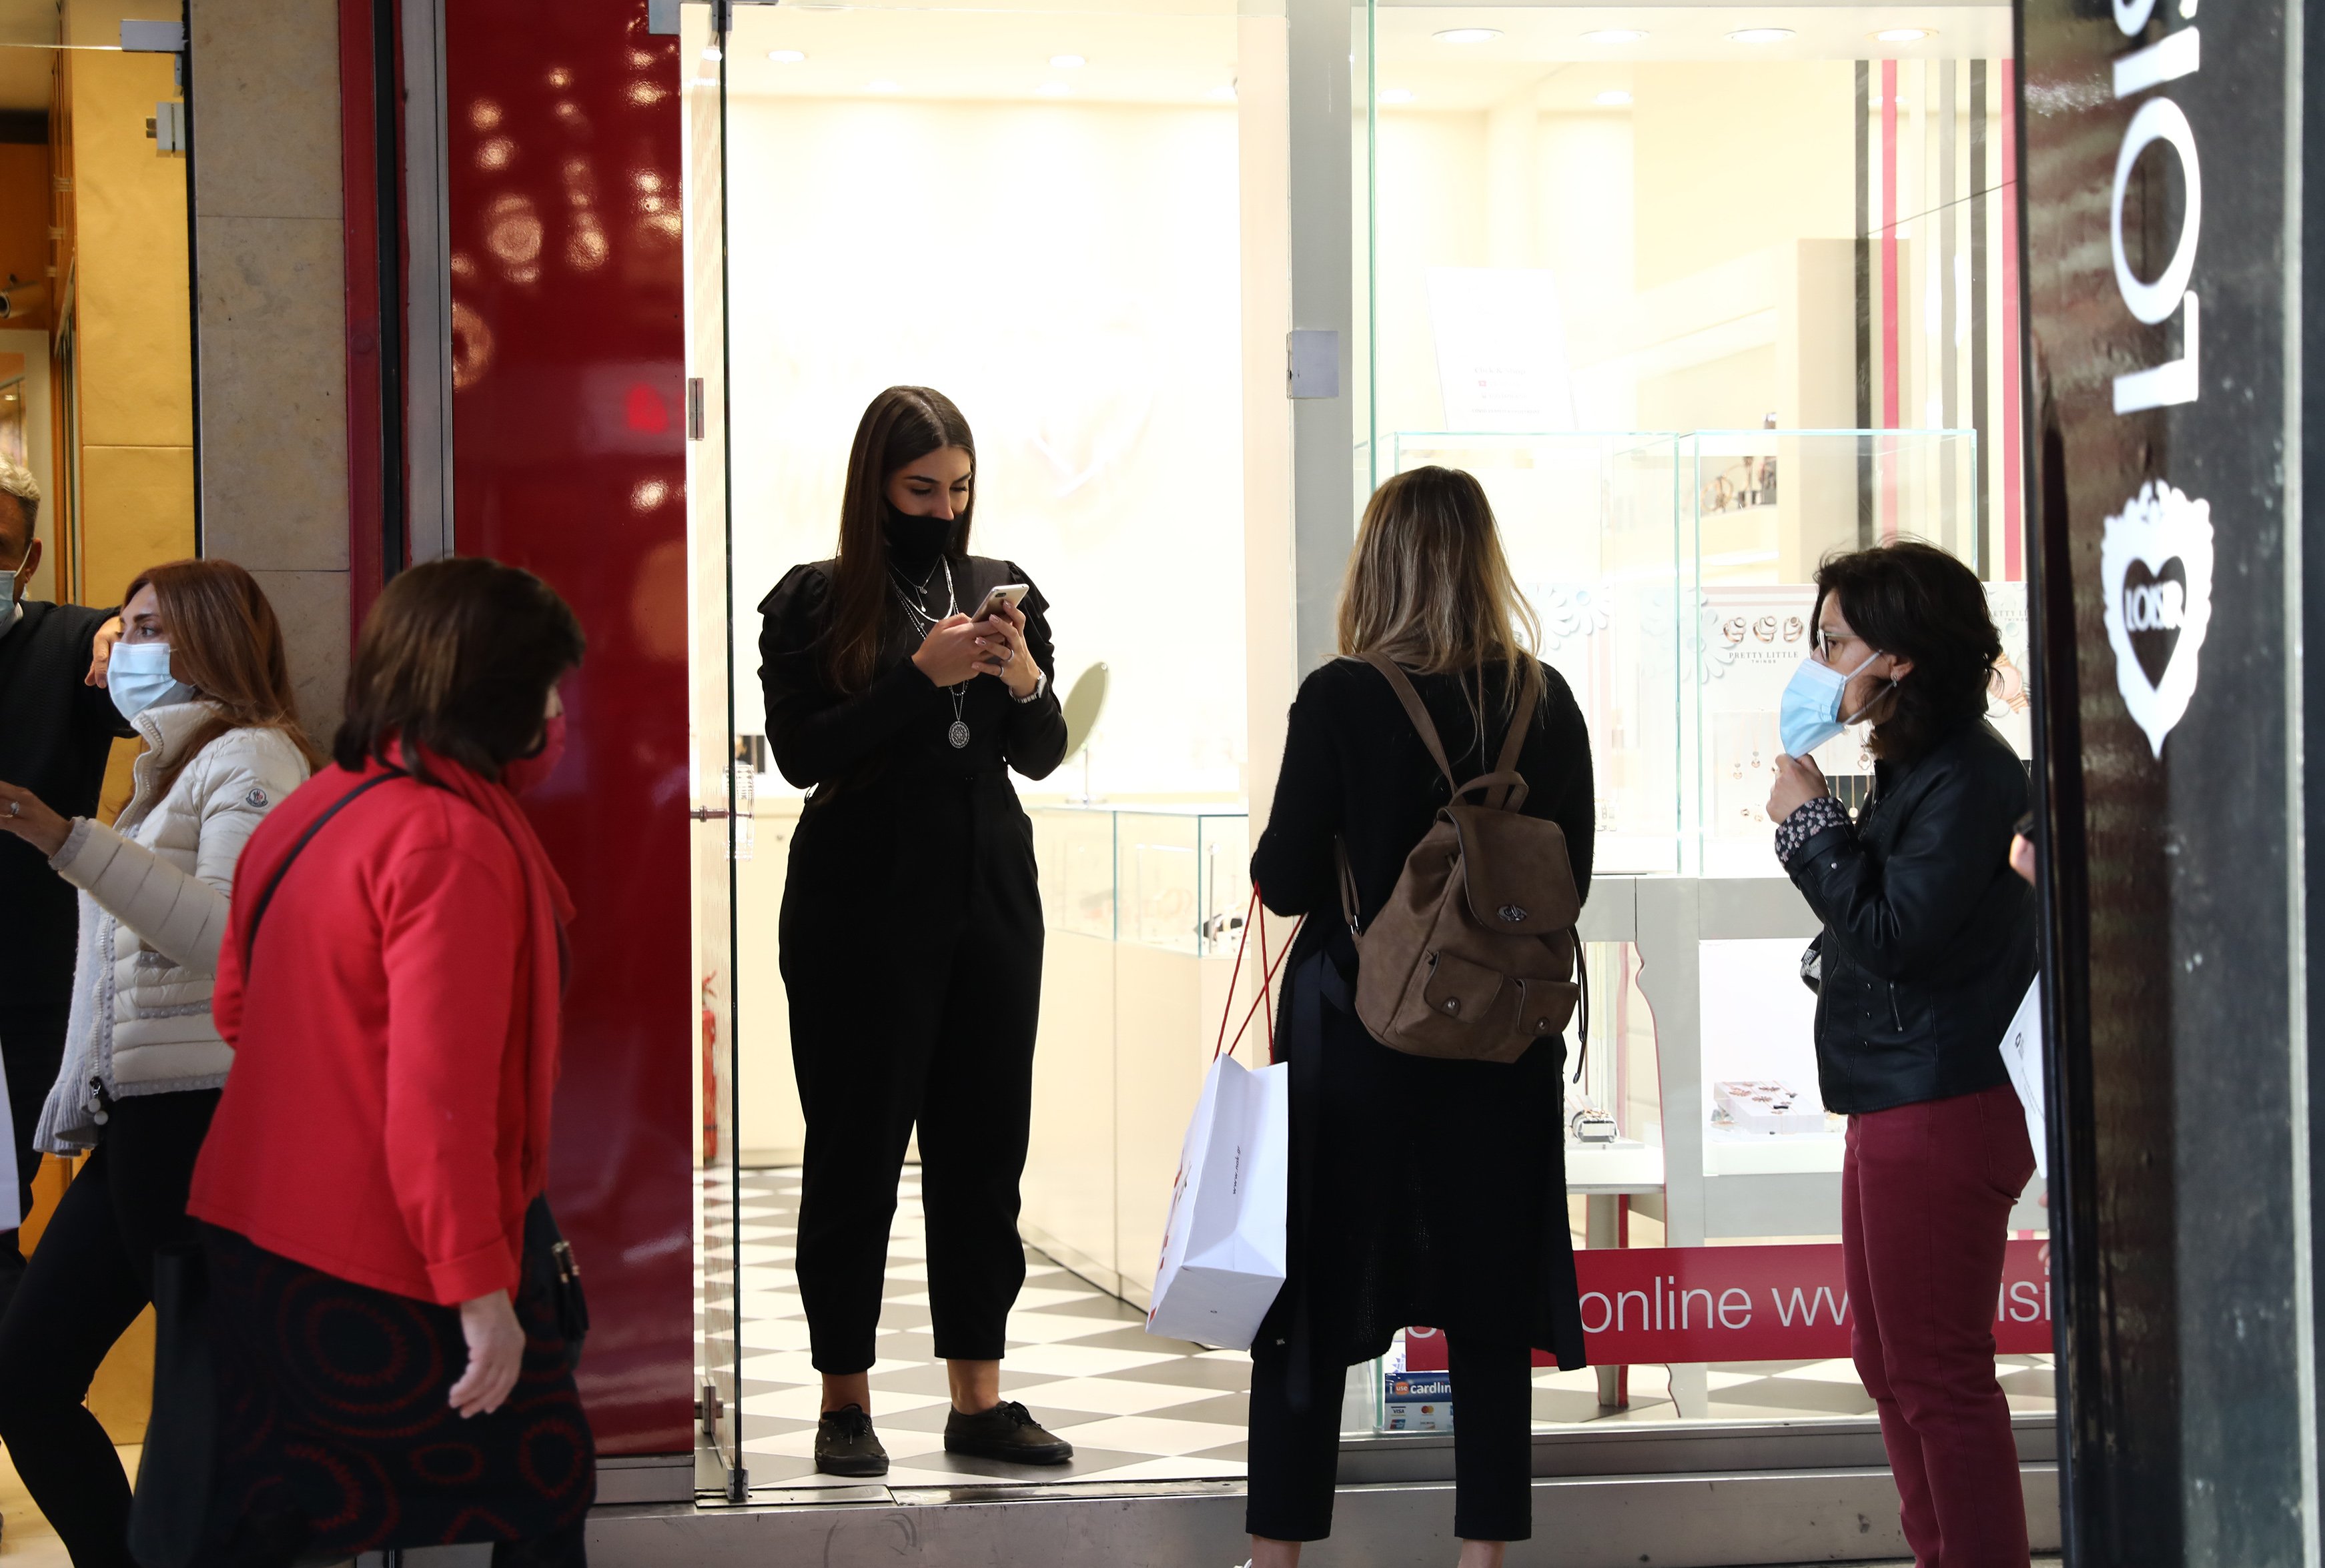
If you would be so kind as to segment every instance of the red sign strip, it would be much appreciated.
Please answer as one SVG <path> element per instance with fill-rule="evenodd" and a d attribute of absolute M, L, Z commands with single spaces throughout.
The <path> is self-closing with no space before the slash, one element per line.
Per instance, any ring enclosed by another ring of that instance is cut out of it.
<path fill-rule="evenodd" d="M 1582 1320 L 1590 1365 L 1829 1360 L 1849 1355 L 1848 1303 L 1839 1243 L 1653 1249 L 1594 1249 L 1576 1251 Z M 1993 1324 L 1997 1354 L 2043 1353 L 2053 1349 L 2048 1241 L 2010 1241 Z M 1444 1336 L 1428 1329 L 1408 1330 L 1405 1364 L 1413 1370 L 1445 1368 Z M 1551 1365 L 1551 1358 L 1537 1351 L 1536 1364 Z"/>

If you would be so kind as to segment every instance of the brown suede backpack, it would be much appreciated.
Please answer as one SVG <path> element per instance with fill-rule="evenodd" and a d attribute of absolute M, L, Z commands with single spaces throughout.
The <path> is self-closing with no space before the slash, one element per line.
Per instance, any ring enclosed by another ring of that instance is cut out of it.
<path fill-rule="evenodd" d="M 1494 771 L 1463 784 L 1456 779 L 1426 706 L 1404 672 L 1384 654 L 1363 657 L 1387 678 L 1452 790 L 1452 798 L 1409 857 L 1392 895 L 1367 929 L 1360 927 L 1355 881 L 1343 844 L 1338 846 L 1344 916 L 1360 953 L 1355 1006 L 1360 1021 L 1384 1046 L 1418 1056 L 1510 1063 L 1539 1039 L 1560 1036 L 1580 1005 L 1587 1041 L 1588 998 L 1577 927 L 1580 906 L 1562 829 L 1554 822 L 1521 815 L 1528 786 L 1514 770 L 1540 696 L 1539 675 L 1530 679 Z"/>

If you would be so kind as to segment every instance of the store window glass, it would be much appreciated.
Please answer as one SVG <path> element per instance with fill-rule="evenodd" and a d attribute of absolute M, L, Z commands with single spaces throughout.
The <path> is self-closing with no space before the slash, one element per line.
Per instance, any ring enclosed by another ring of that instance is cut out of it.
<path fill-rule="evenodd" d="M 1599 785 L 1598 879 L 1585 923 L 1595 963 L 1636 986 L 1622 1051 L 1575 1089 L 1568 1158 L 1577 1245 L 1587 1245 L 1585 1324 L 1660 1364 L 1539 1378 L 1542 1421 L 1860 1416 L 1872 1409 L 1848 1361 L 1837 1262 L 1843 1121 L 1820 1105 L 1802 947 L 1819 927 L 1774 860 L 1767 816 L 1782 687 L 1808 648 L 1816 564 L 1826 553 L 1905 535 L 1934 541 L 1984 579 L 2006 650 L 1987 716 L 2028 756 L 2014 221 L 2011 18 L 2007 6 L 1859 7 L 1746 14 L 1729 7 L 1420 6 L 1381 3 L 1370 12 L 1369 161 L 1357 248 L 1369 258 L 1365 370 L 1368 479 L 1433 462 L 1476 471 L 1495 500 L 1521 581 L 1543 616 L 1544 656 L 1564 673 L 1589 718 Z M 2015 1321 L 2001 1307 L 2005 1388 L 2022 1413 L 2049 1409 L 2048 1322 Z M 1666 1281 L 1635 1278 L 1607 1250 L 1755 1247 L 1754 1258 L 1708 1253 L 1732 1279 L 1695 1298 L 1676 1260 Z M 2039 1180 L 2014 1213 L 2013 1279 L 2045 1279 Z M 1816 753 L 1844 801 L 1862 801 L 1874 768 L 1857 732 Z M 1622 1331 L 1714 1325 L 1784 1329 L 1789 1337 L 1619 1338 Z"/>
<path fill-rule="evenodd" d="M 697 863 L 700 883 L 731 856 L 732 910 L 702 899 L 704 1004 L 725 1031 L 704 1053 L 706 1373 L 734 1407 L 718 1443 L 730 1494 L 851 1483 L 813 1471 L 816 1388 L 790 1251 L 804 1139 L 777 950 L 789 853 L 805 800 L 773 767 L 757 677 L 758 604 L 792 566 L 832 556 L 850 447 L 866 404 L 890 384 L 933 386 L 959 404 L 977 438 L 975 554 L 1014 561 L 1048 600 L 1070 752 L 1051 777 L 1014 781 L 1031 816 L 1047 933 L 1023 1232 L 1033 1251 L 1002 1373 L 1005 1397 L 1027 1400 L 1082 1453 L 1060 1480 L 1237 1476 L 1242 1432 L 1218 1421 L 1140 1425 L 1147 1410 L 1234 1389 L 1238 1353 L 1138 1341 L 1181 1138 L 1201 1082 L 1246 911 L 1243 246 L 1239 22 L 1232 5 L 967 8 L 862 5 L 725 7 L 727 32 L 686 39 L 698 141 L 686 206 L 696 289 L 724 293 L 694 305 L 690 372 L 724 410 L 703 426 L 724 460 L 695 468 L 696 593 L 701 627 L 724 632 L 731 687 L 697 678 L 707 787 L 731 752 L 732 782 L 698 803 L 733 816 Z M 894 1485 L 964 1480 L 922 1417 L 939 1404 L 915 1168 L 906 1165 L 873 1387 Z M 1165 1370 L 1149 1385 L 1092 1380 L 1147 1365 Z"/>
<path fill-rule="evenodd" d="M 1349 93 L 1301 96 L 1296 68 L 1341 46 L 1222 4 L 1143 9 L 1091 4 L 1040 9 L 736 5 L 689 24 L 690 370 L 706 407 L 689 503 L 695 514 L 704 1047 L 706 1370 L 720 1387 L 728 1485 L 811 1489 L 816 1395 L 790 1253 L 802 1143 L 776 931 L 801 796 L 772 770 L 756 678 L 757 603 L 792 565 L 829 556 L 854 426 L 881 387 L 927 383 L 958 401 L 978 438 L 977 551 L 1018 561 L 1051 600 L 1071 751 L 1050 779 L 1017 783 L 1031 815 L 1047 936 L 1022 1233 L 1033 1254 L 1002 1384 L 1088 1453 L 1061 1480 L 1227 1479 L 1241 1474 L 1243 1352 L 1156 1341 L 1140 1331 L 1182 1135 L 1225 1017 L 1264 1038 L 1250 927 L 1250 668 L 1244 576 L 1255 503 L 1286 363 L 1274 319 L 1286 276 L 1313 263 L 1313 150 L 1348 137 L 1347 340 L 1355 493 L 1424 462 L 1469 467 L 1487 484 L 1544 641 L 1589 719 L 1599 788 L 1598 878 L 1582 927 L 1596 1006 L 1565 1119 L 1573 1236 L 1614 1269 L 1586 1276 L 1585 1326 L 1651 1333 L 1744 1318 L 1807 1331 L 1800 1354 L 1681 1354 L 1653 1338 L 1584 1373 L 1540 1373 L 1533 1413 L 1545 1429 L 1684 1418 L 1861 1418 L 1870 1412 L 1813 1271 L 1839 1232 L 1839 1124 L 1818 1104 L 1799 955 L 1815 923 L 1774 864 L 1765 812 L 1777 690 L 1805 647 L 1808 579 L 1825 551 L 1911 532 L 1937 541 L 1978 570 L 2013 650 L 1992 714 L 2025 747 L 2016 422 L 2007 8 L 1950 7 L 1938 32 L 1883 8 L 1783 13 L 1783 37 L 1755 42 L 1731 9 L 1368 6 L 1348 14 Z M 907 1167 L 875 1389 L 889 1410 L 934 1406 L 917 1196 Z M 1423 1417 L 1394 1379 L 1437 1370 L 1426 1324 L 1380 1362 L 1350 1372 L 1343 1431 L 1387 1462 Z M 1622 1270 L 1662 1248 L 1751 1250 L 1750 1306 Z M 2028 1411 L 2048 1401 L 2043 1360 L 2014 1353 L 2007 1386 Z M 947 1480 L 941 1454 L 900 1449 L 892 1483 Z M 1837 742 L 1825 770 L 1860 793 L 1871 763 Z M 1385 1158 L 1428 1140 L 1385 1117 Z M 2039 1248 L 2038 1187 L 2013 1222 Z"/>
<path fill-rule="evenodd" d="M 110 605 L 134 575 L 156 561 L 195 553 L 194 401 L 189 258 L 188 125 L 176 5 L 99 6 L 79 3 L 14 8 L 0 17 L 0 454 L 30 469 L 42 492 L 40 525 L 45 554 L 28 588 L 30 598 Z"/>

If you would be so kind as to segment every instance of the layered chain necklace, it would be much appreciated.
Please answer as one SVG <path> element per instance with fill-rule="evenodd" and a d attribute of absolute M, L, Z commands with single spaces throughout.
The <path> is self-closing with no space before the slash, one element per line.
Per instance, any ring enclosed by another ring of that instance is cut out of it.
<path fill-rule="evenodd" d="M 908 613 L 918 638 L 924 641 L 942 620 L 959 612 L 949 558 L 940 555 L 939 561 L 947 586 L 947 609 L 940 615 L 932 615 L 923 607 L 936 573 L 932 571 L 912 594 L 907 592 L 908 581 L 890 566 L 892 591 Z M 966 682 L 948 688 L 952 700 L 954 717 L 946 735 L 953 749 L 965 749 L 970 741 L 970 731 L 964 719 Z"/>

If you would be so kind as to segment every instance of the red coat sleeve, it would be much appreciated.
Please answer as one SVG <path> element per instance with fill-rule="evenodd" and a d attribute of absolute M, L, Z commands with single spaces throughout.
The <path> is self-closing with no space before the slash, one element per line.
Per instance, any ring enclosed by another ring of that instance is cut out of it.
<path fill-rule="evenodd" d="M 517 1286 L 517 1262 L 504 1228 L 497 1169 L 503 1092 L 525 908 L 521 878 L 513 853 L 499 856 L 435 846 L 402 855 L 382 890 L 383 948 L 388 1004 L 384 1129 L 389 1182 L 440 1305 L 451 1305 Z"/>

